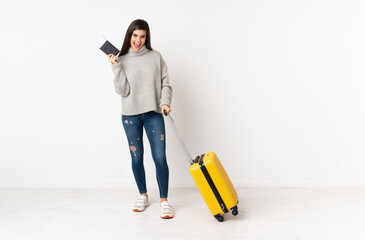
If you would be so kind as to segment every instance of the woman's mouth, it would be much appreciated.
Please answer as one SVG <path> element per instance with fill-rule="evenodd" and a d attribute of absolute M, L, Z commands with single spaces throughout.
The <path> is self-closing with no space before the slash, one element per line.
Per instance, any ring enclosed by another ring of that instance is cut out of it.
<path fill-rule="evenodd" d="M 134 43 L 134 46 L 138 49 L 141 45 L 141 44 Z"/>

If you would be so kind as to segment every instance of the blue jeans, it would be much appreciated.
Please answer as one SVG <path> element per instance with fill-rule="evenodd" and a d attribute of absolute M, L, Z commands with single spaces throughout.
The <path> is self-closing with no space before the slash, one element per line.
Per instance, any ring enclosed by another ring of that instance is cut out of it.
<path fill-rule="evenodd" d="M 160 198 L 167 198 L 168 189 L 169 171 L 166 159 L 166 141 L 164 120 L 162 114 L 152 111 L 144 113 L 130 116 L 122 115 L 123 126 L 127 137 L 132 161 L 132 169 L 140 194 L 147 193 L 146 185 L 145 172 L 143 161 L 144 148 L 143 147 L 143 128 L 144 126 L 151 147 L 152 155 L 156 168 L 156 175 L 160 194 Z"/>

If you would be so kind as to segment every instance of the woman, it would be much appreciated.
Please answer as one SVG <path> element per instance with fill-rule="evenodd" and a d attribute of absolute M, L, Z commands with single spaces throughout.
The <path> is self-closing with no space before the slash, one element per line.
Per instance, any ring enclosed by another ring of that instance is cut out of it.
<path fill-rule="evenodd" d="M 115 76 L 114 81 L 115 90 L 122 97 L 122 122 L 128 140 L 132 162 L 132 169 L 138 188 L 140 194 L 133 205 L 132 210 L 138 212 L 143 212 L 149 204 L 146 186 L 145 173 L 143 162 L 143 128 L 144 126 L 151 148 L 152 155 L 156 168 L 156 175 L 160 194 L 161 210 L 160 217 L 166 219 L 174 217 L 174 212 L 172 206 L 167 200 L 169 173 L 168 166 L 166 160 L 166 143 L 164 119 L 163 117 L 165 110 L 168 115 L 171 110 L 172 87 L 170 86 L 167 67 L 160 53 L 151 48 L 151 40 L 149 27 L 147 22 L 143 20 L 137 19 L 131 23 L 127 30 L 122 48 L 119 54 L 116 56 L 109 54 L 108 59 L 112 64 L 112 70 Z"/>

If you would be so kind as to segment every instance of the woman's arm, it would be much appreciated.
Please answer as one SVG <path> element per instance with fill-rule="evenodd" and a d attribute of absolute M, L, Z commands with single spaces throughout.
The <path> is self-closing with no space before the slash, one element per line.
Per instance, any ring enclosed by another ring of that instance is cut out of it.
<path fill-rule="evenodd" d="M 130 86 L 128 82 L 125 74 L 121 66 L 121 64 L 117 63 L 119 64 L 111 64 L 112 70 L 115 76 L 113 81 L 114 83 L 116 93 L 117 93 L 123 97 L 125 97 L 129 95 L 130 91 Z"/>
<path fill-rule="evenodd" d="M 160 107 L 162 107 L 164 105 L 171 106 L 171 102 L 173 91 L 172 87 L 170 84 L 169 80 L 168 69 L 166 64 L 164 60 L 160 54 L 161 64 L 161 90 Z"/>

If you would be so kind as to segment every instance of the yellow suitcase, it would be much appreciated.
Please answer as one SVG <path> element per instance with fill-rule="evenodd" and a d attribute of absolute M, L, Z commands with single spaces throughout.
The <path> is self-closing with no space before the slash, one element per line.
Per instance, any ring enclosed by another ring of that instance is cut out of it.
<path fill-rule="evenodd" d="M 232 210 L 233 215 L 238 215 L 238 197 L 235 189 L 222 165 L 215 152 L 212 151 L 197 157 L 193 162 L 190 168 L 190 172 L 203 198 L 206 203 L 212 214 L 218 221 L 222 222 L 224 219 L 222 215 Z"/>
<path fill-rule="evenodd" d="M 175 125 L 171 115 L 168 115 L 171 125 L 179 140 L 186 156 L 191 163 L 190 172 L 204 200 L 214 217 L 220 222 L 224 221 L 223 214 L 231 211 L 234 216 L 238 214 L 238 197 L 235 189 L 215 152 L 208 152 L 197 157 L 193 160 L 184 142 Z"/>

